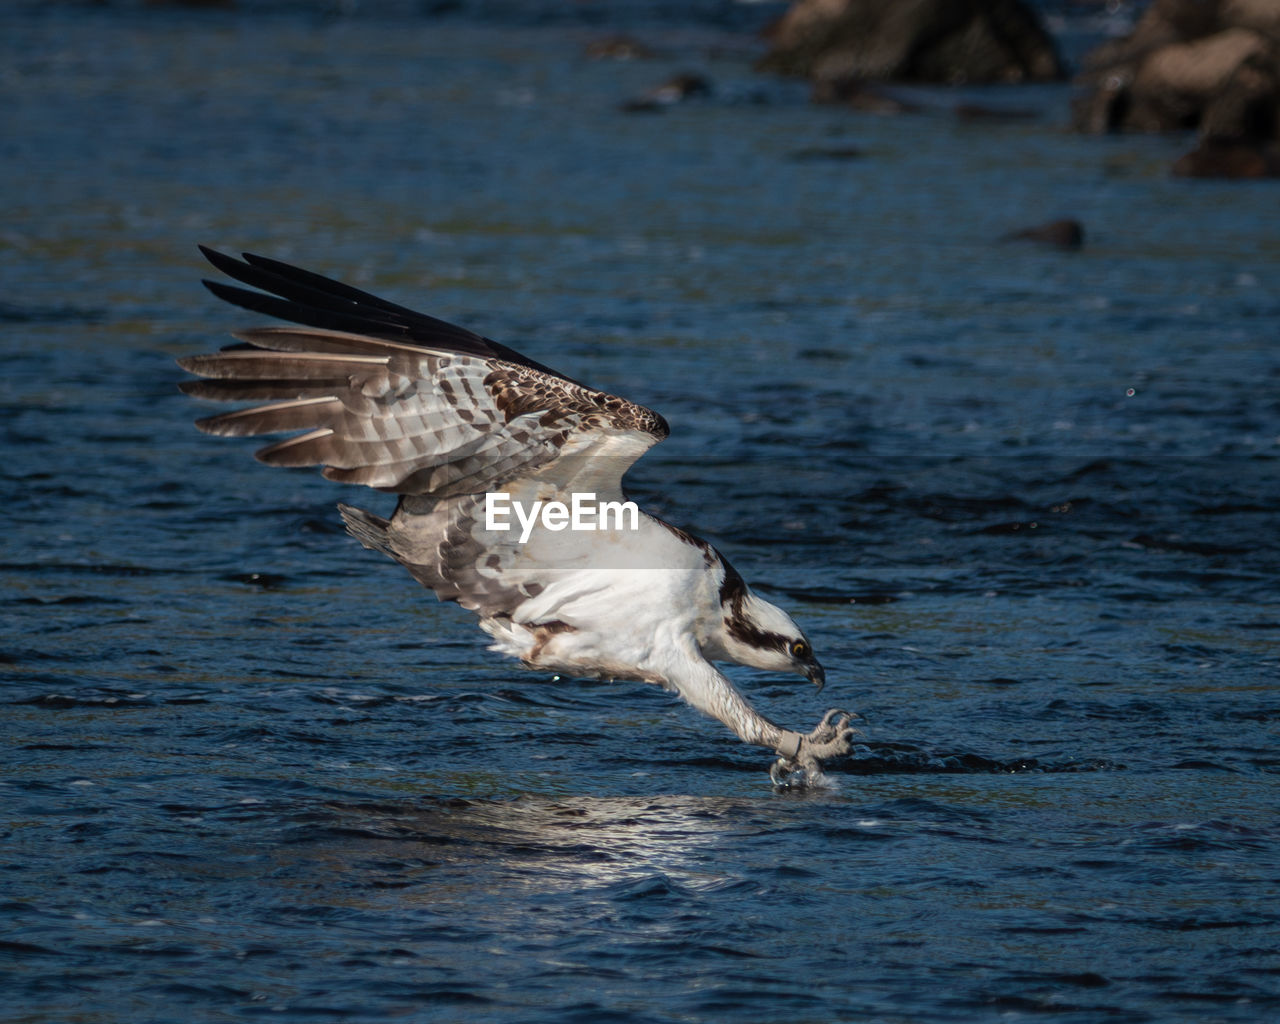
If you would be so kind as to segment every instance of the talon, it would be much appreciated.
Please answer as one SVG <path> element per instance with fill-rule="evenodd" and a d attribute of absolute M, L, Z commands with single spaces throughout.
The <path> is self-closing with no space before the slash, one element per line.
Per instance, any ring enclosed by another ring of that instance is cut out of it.
<path fill-rule="evenodd" d="M 854 717 L 851 713 L 839 708 L 832 708 L 827 711 L 819 724 L 822 727 L 830 726 L 833 719 L 838 716 L 842 716 L 845 722 L 835 728 L 840 728 Z"/>

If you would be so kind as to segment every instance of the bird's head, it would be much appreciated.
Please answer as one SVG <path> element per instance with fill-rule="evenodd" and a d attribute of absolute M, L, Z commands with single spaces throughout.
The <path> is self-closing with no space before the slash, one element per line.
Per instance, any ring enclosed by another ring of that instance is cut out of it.
<path fill-rule="evenodd" d="M 727 658 L 737 663 L 762 669 L 804 675 L 821 690 L 825 682 L 825 671 L 815 657 L 810 642 L 791 617 L 783 610 L 753 593 L 734 569 L 725 562 L 725 581 L 721 588 L 722 627 L 719 638 L 720 646 Z"/>

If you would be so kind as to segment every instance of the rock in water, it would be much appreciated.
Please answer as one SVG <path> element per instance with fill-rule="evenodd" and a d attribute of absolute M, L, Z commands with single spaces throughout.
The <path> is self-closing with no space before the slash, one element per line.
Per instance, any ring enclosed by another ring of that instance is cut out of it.
<path fill-rule="evenodd" d="M 1084 240 L 1084 230 L 1079 221 L 1072 219 L 1060 219 L 1045 224 L 1016 231 L 1003 236 L 1002 241 L 1028 241 L 1052 247 L 1071 250 L 1081 248 Z"/>
<path fill-rule="evenodd" d="M 1134 131 L 1159 132 L 1198 130 L 1202 140 L 1245 140 L 1263 142 L 1280 139 L 1280 0 L 1156 0 L 1139 20 L 1129 37 L 1102 45 L 1088 56 L 1078 82 L 1084 89 L 1073 107 L 1073 127 L 1084 132 Z"/>
<path fill-rule="evenodd" d="M 1172 167 L 1172 173 L 1178 177 L 1249 179 L 1280 177 L 1280 144 L 1234 139 L 1206 138 L 1195 148 L 1178 159 Z"/>
<path fill-rule="evenodd" d="M 1063 66 L 1052 39 L 1029 6 L 1020 0 L 797 0 L 771 31 L 773 46 L 759 66 L 763 70 L 808 77 L 817 83 L 895 80 L 952 83 L 1043 81 L 1063 78 Z"/>

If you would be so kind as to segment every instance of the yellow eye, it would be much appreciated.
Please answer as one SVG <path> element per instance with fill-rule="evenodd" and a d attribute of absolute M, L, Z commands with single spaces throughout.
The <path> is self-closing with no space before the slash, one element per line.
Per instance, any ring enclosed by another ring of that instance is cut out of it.
<path fill-rule="evenodd" d="M 810 646 L 803 640 L 799 640 L 792 643 L 790 650 L 792 657 L 798 660 L 804 660 L 809 658 L 811 654 Z"/>

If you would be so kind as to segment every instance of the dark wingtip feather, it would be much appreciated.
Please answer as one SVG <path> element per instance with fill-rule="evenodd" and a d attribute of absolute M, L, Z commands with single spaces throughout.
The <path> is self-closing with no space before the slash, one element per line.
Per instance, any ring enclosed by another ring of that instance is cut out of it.
<path fill-rule="evenodd" d="M 234 266 L 236 262 L 234 258 L 220 252 L 202 244 L 198 244 L 198 248 L 207 261 L 216 268 L 231 276 L 228 265 Z"/>
<path fill-rule="evenodd" d="M 250 311 L 311 327 L 363 335 L 434 350 L 500 359 L 575 383 L 569 377 L 510 348 L 483 337 L 467 329 L 396 304 L 346 284 L 278 260 L 245 252 L 242 261 L 204 245 L 197 246 L 212 266 L 249 289 L 205 279 L 204 286 L 218 298 Z"/>
<path fill-rule="evenodd" d="M 247 289 L 203 278 L 202 283 L 214 296 L 235 306 L 278 319 L 323 329 L 341 330 L 370 334 L 379 337 L 389 337 L 387 324 L 374 325 L 364 318 L 343 316 L 326 310 L 321 310 L 271 294 Z M 402 337 L 404 332 L 400 331 L 391 337 Z"/>

